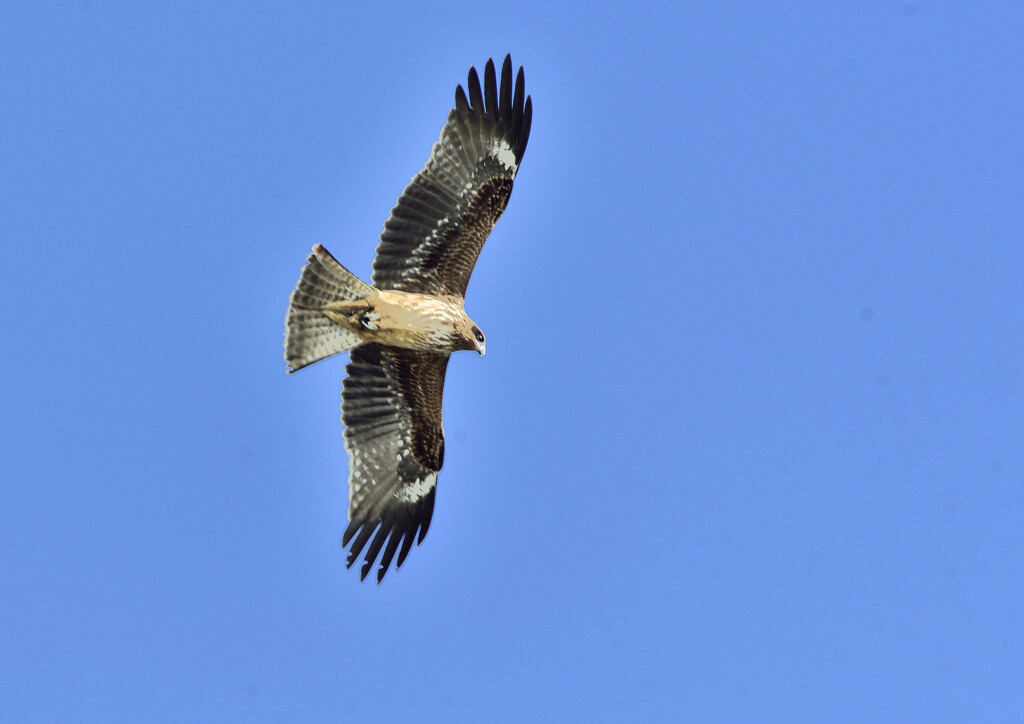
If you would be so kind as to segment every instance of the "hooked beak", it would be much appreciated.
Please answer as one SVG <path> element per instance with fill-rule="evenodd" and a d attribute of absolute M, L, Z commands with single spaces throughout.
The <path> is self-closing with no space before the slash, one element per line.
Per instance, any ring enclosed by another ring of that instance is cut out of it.
<path fill-rule="evenodd" d="M 477 343 L 477 349 L 478 353 L 481 357 L 485 356 L 486 346 L 486 342 Z"/>

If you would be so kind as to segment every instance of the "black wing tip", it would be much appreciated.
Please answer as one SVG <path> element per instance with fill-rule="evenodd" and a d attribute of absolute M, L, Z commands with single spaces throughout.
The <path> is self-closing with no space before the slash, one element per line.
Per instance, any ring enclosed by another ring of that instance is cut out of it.
<path fill-rule="evenodd" d="M 501 123 L 503 134 L 512 144 L 518 163 L 524 154 L 532 120 L 532 98 L 525 94 L 525 75 L 523 66 L 519 66 L 513 83 L 511 54 L 507 53 L 503 59 L 499 85 L 493 58 L 488 58 L 485 64 L 483 86 L 478 72 L 474 66 L 470 67 L 467 77 L 466 89 L 459 83 L 455 91 L 455 110 L 464 118 L 484 118 Z"/>
<path fill-rule="evenodd" d="M 376 583 L 380 584 L 388 571 L 396 552 L 398 556 L 395 569 L 400 569 L 414 544 L 419 545 L 424 539 L 431 523 L 436 492 L 436 488 L 431 490 L 421 499 L 412 504 L 399 505 L 396 510 L 385 511 L 375 520 L 356 519 L 350 522 L 342 538 L 342 549 L 352 541 L 346 560 L 346 568 L 351 569 L 372 535 L 372 541 L 364 556 L 360 569 L 360 582 L 364 581 L 373 568 L 379 553 L 383 549 L 376 575 Z"/>
<path fill-rule="evenodd" d="M 516 148 L 517 160 L 521 158 L 524 152 L 528 142 L 532 123 L 532 97 L 527 95 L 523 111 L 521 124 L 518 135 L 516 139 Z"/>
<path fill-rule="evenodd" d="M 484 94 L 485 102 L 483 110 L 484 117 L 493 122 L 498 122 L 498 91 L 494 64 L 492 59 L 489 58 L 485 66 L 484 77 Z"/>
<path fill-rule="evenodd" d="M 469 104 L 466 93 L 462 86 L 458 85 L 456 89 L 455 102 L 455 107 L 458 112 L 463 115 L 468 115 L 470 111 Z"/>
<path fill-rule="evenodd" d="M 511 144 L 518 164 L 524 155 L 532 123 L 532 98 L 525 94 L 525 75 L 523 67 L 519 66 L 513 83 L 513 67 L 511 54 L 507 53 L 503 59 L 499 85 L 493 58 L 488 58 L 484 67 L 483 88 L 476 66 L 470 66 L 465 91 L 461 84 L 456 87 L 456 111 L 465 118 L 486 119 L 500 124 L 500 132 Z"/>
<path fill-rule="evenodd" d="M 475 67 L 471 66 L 468 74 L 467 83 L 467 91 L 469 95 L 471 117 L 476 117 L 481 115 L 484 110 L 484 103 L 480 80 Z"/>

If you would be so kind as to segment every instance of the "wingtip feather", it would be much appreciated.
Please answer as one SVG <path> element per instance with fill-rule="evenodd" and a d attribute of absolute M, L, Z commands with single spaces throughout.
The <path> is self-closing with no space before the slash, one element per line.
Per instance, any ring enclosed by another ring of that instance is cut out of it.
<path fill-rule="evenodd" d="M 525 150 L 530 134 L 532 123 L 532 98 L 527 96 L 524 109 L 520 132 L 517 143 L 520 157 Z"/>
<path fill-rule="evenodd" d="M 514 97 L 512 101 L 511 114 L 511 132 L 518 145 L 518 139 L 521 132 L 525 89 L 523 68 L 520 66 L 516 79 L 514 90 Z"/>
<path fill-rule="evenodd" d="M 494 61 L 489 58 L 485 66 L 484 80 L 485 104 L 483 109 L 485 117 L 493 121 L 497 120 L 498 100 L 498 93 Z"/>
<path fill-rule="evenodd" d="M 512 69 L 511 58 L 508 53 L 503 62 L 502 66 L 500 86 L 500 98 L 498 112 L 499 118 L 507 129 L 511 129 L 512 125 L 511 121 L 512 117 Z"/>
<path fill-rule="evenodd" d="M 385 526 L 381 526 L 374 537 L 364 558 L 363 570 L 367 571 L 371 569 L 385 541 L 390 533 L 393 535 L 397 534 L 393 530 Z M 383 574 L 378 574 L 378 584 L 380 581 Z"/>
<path fill-rule="evenodd" d="M 466 93 L 461 84 L 457 86 L 455 95 L 456 109 L 460 114 L 467 115 L 469 112 L 469 104 Z"/>
<path fill-rule="evenodd" d="M 474 115 L 479 115 L 483 109 L 484 104 L 480 81 L 475 67 L 471 66 L 468 74 L 467 89 L 469 96 L 471 110 Z"/>

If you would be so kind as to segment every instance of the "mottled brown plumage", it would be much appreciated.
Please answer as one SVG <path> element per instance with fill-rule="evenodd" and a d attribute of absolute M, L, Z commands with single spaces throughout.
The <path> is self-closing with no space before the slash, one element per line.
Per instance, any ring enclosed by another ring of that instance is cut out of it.
<path fill-rule="evenodd" d="M 379 555 L 378 584 L 397 555 L 397 566 L 401 566 L 415 541 L 421 542 L 432 520 L 438 472 L 444 461 L 444 437 L 441 414 L 444 379 L 450 353 L 460 350 L 486 351 L 481 329 L 464 313 L 464 298 L 471 273 L 488 236 L 506 206 L 530 133 L 533 101 L 525 96 L 524 72 L 520 67 L 513 86 L 511 58 L 505 56 L 499 85 L 492 60 L 486 63 L 483 89 L 475 69 L 470 68 L 466 92 L 458 85 L 454 105 L 424 167 L 406 187 L 383 227 L 372 268 L 371 287 L 350 273 L 320 245 L 315 246 L 291 296 L 285 331 L 285 357 L 289 373 L 337 353 L 351 350 L 342 391 L 342 419 L 349 460 L 349 522 L 341 545 L 351 545 L 347 563 L 350 567 L 365 549 L 360 579 L 365 578 Z"/>

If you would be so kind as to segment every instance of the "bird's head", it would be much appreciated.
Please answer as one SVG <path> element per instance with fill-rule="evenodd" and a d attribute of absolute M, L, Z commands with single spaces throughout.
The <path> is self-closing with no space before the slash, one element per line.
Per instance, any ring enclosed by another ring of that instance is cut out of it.
<path fill-rule="evenodd" d="M 472 337 L 473 346 L 472 349 L 475 349 L 481 357 L 485 355 L 486 347 L 486 343 L 484 335 L 480 328 L 476 324 L 472 324 L 470 329 L 470 333 Z"/>
<path fill-rule="evenodd" d="M 485 352 L 485 337 L 479 326 L 462 311 L 461 318 L 457 318 L 454 322 L 453 329 L 455 340 L 454 349 L 472 351 L 476 351 L 480 356 L 484 356 Z"/>

